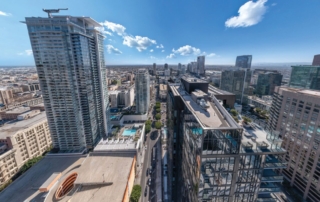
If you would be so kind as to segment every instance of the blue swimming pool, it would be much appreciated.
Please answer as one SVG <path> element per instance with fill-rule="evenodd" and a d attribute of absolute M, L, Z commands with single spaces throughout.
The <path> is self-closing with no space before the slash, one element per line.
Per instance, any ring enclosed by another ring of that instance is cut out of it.
<path fill-rule="evenodd" d="M 202 135 L 202 131 L 203 133 L 202 128 L 193 128 L 192 131 L 193 134 L 196 135 Z"/>
<path fill-rule="evenodd" d="M 136 129 L 125 129 L 123 133 L 122 132 L 122 136 L 131 136 L 135 135 L 136 131 Z"/>

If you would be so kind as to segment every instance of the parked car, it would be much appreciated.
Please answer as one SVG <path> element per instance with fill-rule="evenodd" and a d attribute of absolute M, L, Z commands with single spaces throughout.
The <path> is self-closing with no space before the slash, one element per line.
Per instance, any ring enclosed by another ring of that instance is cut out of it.
<path fill-rule="evenodd" d="M 149 173 L 149 168 L 147 168 L 146 175 L 147 177 Z"/>
<path fill-rule="evenodd" d="M 151 183 L 151 178 L 149 178 L 148 180 L 148 184 L 150 187 Z"/>
<path fill-rule="evenodd" d="M 147 186 L 145 188 L 144 195 L 146 198 L 147 194 Z"/>

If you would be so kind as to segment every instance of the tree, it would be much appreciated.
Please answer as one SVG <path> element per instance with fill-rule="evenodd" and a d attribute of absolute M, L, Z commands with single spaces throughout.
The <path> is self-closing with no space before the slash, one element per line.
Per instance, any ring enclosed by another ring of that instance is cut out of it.
<path fill-rule="evenodd" d="M 245 116 L 242 117 L 244 122 L 247 123 L 249 123 L 253 121 L 249 118 Z"/>
<path fill-rule="evenodd" d="M 162 110 L 159 108 L 157 108 L 156 111 L 158 113 Z"/>
<path fill-rule="evenodd" d="M 232 116 L 234 120 L 238 123 L 239 121 L 237 117 L 236 116 Z"/>
<path fill-rule="evenodd" d="M 155 124 L 156 129 L 161 129 L 162 125 L 160 121 L 157 121 Z"/>
<path fill-rule="evenodd" d="M 262 110 L 259 108 L 255 108 L 255 111 L 259 114 L 260 114 Z"/>
<path fill-rule="evenodd" d="M 139 185 L 134 185 L 132 190 L 130 198 L 130 202 L 138 202 L 141 195 L 141 186 Z"/>
<path fill-rule="evenodd" d="M 151 125 L 145 125 L 145 133 L 149 133 L 151 130 Z"/>
<path fill-rule="evenodd" d="M 156 108 L 160 108 L 160 106 L 161 108 L 160 103 L 156 103 Z"/>
<path fill-rule="evenodd" d="M 117 80 L 113 80 L 111 83 L 112 85 L 116 85 L 118 83 Z"/>
<path fill-rule="evenodd" d="M 152 121 L 151 120 L 147 120 L 145 124 L 147 125 L 151 125 L 152 123 Z"/>
<path fill-rule="evenodd" d="M 235 109 L 231 109 L 230 111 L 233 116 L 237 116 L 238 114 L 238 113 Z"/>
<path fill-rule="evenodd" d="M 161 119 L 161 114 L 159 113 L 157 113 L 155 117 L 158 121 L 159 120 Z"/>

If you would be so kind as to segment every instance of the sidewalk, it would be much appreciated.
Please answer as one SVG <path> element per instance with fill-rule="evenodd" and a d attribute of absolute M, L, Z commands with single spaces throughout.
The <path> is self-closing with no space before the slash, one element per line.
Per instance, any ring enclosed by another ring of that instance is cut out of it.
<path fill-rule="evenodd" d="M 162 153 L 161 140 L 161 136 L 159 133 L 158 137 L 157 148 L 157 164 L 156 187 L 157 202 L 161 202 L 162 200 Z"/>
<path fill-rule="evenodd" d="M 144 145 L 142 145 L 141 152 L 142 150 L 142 155 L 140 155 L 140 152 L 136 154 L 139 155 L 140 160 L 141 164 L 139 166 L 138 164 L 138 160 L 137 163 L 136 169 L 137 173 L 136 171 L 135 182 L 133 183 L 140 185 L 141 185 L 141 180 L 142 172 L 144 164 L 145 156 L 146 151 L 144 147 L 146 146 Z"/>

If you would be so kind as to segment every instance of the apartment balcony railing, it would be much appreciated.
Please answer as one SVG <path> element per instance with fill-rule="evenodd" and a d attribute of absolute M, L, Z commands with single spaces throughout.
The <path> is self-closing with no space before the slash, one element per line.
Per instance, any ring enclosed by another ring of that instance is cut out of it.
<path fill-rule="evenodd" d="M 258 202 L 278 202 L 278 200 L 273 198 L 259 198 L 255 201 Z"/>
<path fill-rule="evenodd" d="M 282 190 L 280 188 L 276 187 L 272 188 L 259 188 L 259 194 L 272 193 L 276 192 L 280 192 Z"/>
<path fill-rule="evenodd" d="M 287 162 L 266 162 L 264 168 L 265 169 L 269 169 L 282 168 L 286 168 L 288 164 Z"/>
<path fill-rule="evenodd" d="M 261 178 L 261 182 L 282 182 L 283 180 L 283 176 L 264 176 Z"/>

